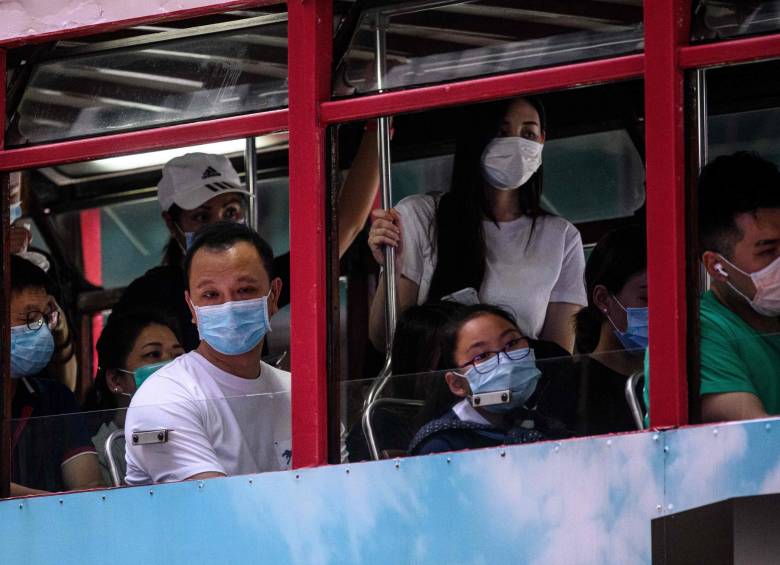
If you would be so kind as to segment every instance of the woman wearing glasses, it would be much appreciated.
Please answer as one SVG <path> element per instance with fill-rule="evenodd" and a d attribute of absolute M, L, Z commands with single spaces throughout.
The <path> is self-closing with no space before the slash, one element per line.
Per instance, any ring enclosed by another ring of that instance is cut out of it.
<path fill-rule="evenodd" d="M 550 367 L 568 363 L 567 353 L 555 344 L 527 339 L 509 314 L 497 307 L 479 304 L 464 307 L 454 314 L 443 329 L 441 341 L 441 356 L 438 367 L 447 386 L 437 395 L 430 396 L 423 411 L 431 417 L 411 441 L 409 452 L 414 455 L 529 442 L 569 435 L 563 421 L 571 421 L 565 415 L 574 411 L 573 397 L 568 399 L 556 390 L 554 399 L 550 397 L 552 376 L 542 374 L 537 364 L 537 357 L 560 357 L 560 361 L 550 361 Z M 555 406 L 556 413 L 547 410 L 545 406 Z"/>

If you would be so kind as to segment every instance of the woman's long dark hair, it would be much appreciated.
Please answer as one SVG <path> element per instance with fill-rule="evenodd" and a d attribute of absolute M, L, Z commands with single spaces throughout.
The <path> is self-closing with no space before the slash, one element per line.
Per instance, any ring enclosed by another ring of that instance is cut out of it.
<path fill-rule="evenodd" d="M 580 353 L 592 353 L 599 344 L 602 323 L 606 320 L 605 316 L 593 302 L 593 293 L 596 286 L 602 285 L 613 295 L 618 294 L 632 277 L 646 271 L 646 237 L 644 228 L 639 226 L 627 226 L 610 231 L 599 241 L 589 257 L 585 271 L 585 282 L 587 293 L 587 306 L 577 313 L 575 319 L 575 352 Z"/>
<path fill-rule="evenodd" d="M 496 221 L 486 199 L 481 164 L 481 156 L 488 143 L 498 135 L 504 118 L 514 99 L 491 103 L 470 109 L 464 120 L 464 126 L 457 142 L 450 191 L 440 198 L 437 208 L 432 238 L 436 243 L 437 265 L 433 275 L 428 299 L 437 300 L 453 292 L 469 287 L 479 290 L 484 279 L 486 250 L 482 222 L 485 218 Z M 543 168 L 542 167 L 519 189 L 515 191 L 522 213 L 534 219 L 546 214 L 540 203 L 542 190 Z M 538 98 L 528 97 L 522 98 L 534 107 L 538 113 L 542 132 L 546 131 L 546 118 L 543 105 Z"/>
<path fill-rule="evenodd" d="M 467 322 L 484 315 L 493 315 L 504 319 L 516 327 L 518 326 L 510 314 L 498 307 L 486 304 L 477 304 L 468 306 L 462 306 L 452 314 L 440 330 L 438 364 L 435 369 L 442 372 L 456 367 L 455 353 L 460 330 Z M 427 393 L 424 405 L 417 419 L 418 427 L 442 416 L 462 399 L 451 392 L 443 374 L 430 380 L 431 386 Z"/>
<path fill-rule="evenodd" d="M 133 348 L 136 341 L 145 328 L 153 324 L 157 324 L 168 327 L 181 343 L 180 335 L 176 323 L 163 315 L 151 310 L 136 310 L 111 314 L 97 342 L 98 364 L 98 371 L 92 387 L 88 392 L 85 402 L 85 410 L 112 410 L 117 408 L 116 400 L 108 386 L 106 374 L 108 370 L 125 369 L 128 357 Z M 113 414 L 109 414 L 107 419 L 113 418 Z"/>
<path fill-rule="evenodd" d="M 184 253 L 179 242 L 172 236 L 170 236 L 165 248 L 163 256 L 163 265 L 169 265 L 178 267 L 182 265 L 184 260 Z M 181 215 L 182 210 L 178 205 L 172 204 L 168 211 L 168 213 L 172 221 L 178 226 Z"/>

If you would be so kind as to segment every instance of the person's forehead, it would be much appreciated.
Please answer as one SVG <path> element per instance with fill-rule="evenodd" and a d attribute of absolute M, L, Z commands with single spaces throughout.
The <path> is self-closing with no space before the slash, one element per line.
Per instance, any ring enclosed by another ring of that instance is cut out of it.
<path fill-rule="evenodd" d="M 517 99 L 511 103 L 507 111 L 505 118 L 514 121 L 539 125 L 539 118 L 538 113 L 534 107 L 527 101 L 523 99 Z"/>
<path fill-rule="evenodd" d="M 752 213 L 745 213 L 738 215 L 735 221 L 737 225 L 743 233 L 743 240 L 749 242 L 771 239 L 776 239 L 780 238 L 780 208 L 761 208 Z"/>
<path fill-rule="evenodd" d="M 257 249 L 250 242 L 240 241 L 227 248 L 213 249 L 205 246 L 198 249 L 192 259 L 190 267 L 190 285 L 195 284 L 199 280 L 207 278 L 218 279 L 222 281 L 238 279 L 242 277 L 252 276 L 268 282 L 269 278 Z"/>
<path fill-rule="evenodd" d="M 217 195 L 203 203 L 200 207 L 205 208 L 218 208 L 235 202 L 239 202 L 243 204 L 243 197 L 241 193 L 232 192 Z"/>
<path fill-rule="evenodd" d="M 11 308 L 26 308 L 28 305 L 33 306 L 37 306 L 40 310 L 48 304 L 48 294 L 45 288 L 41 287 L 28 287 L 18 291 L 13 291 L 11 295 Z"/>

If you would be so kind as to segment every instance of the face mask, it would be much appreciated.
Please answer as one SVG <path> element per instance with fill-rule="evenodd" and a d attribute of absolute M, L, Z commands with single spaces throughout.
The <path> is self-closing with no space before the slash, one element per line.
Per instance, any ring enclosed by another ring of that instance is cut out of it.
<path fill-rule="evenodd" d="M 752 281 L 756 289 L 756 293 L 752 300 L 734 286 L 730 281 L 726 281 L 733 291 L 740 295 L 759 314 L 765 316 L 776 316 L 780 315 L 780 257 L 761 270 L 752 273 L 748 273 L 740 269 L 721 255 L 721 259 L 739 272 L 749 277 Z M 729 276 L 721 267 L 719 271 L 722 275 Z"/>
<path fill-rule="evenodd" d="M 222 304 L 202 307 L 194 306 L 200 338 L 205 341 L 215 350 L 226 355 L 240 355 L 249 351 L 256 347 L 270 329 L 267 303 L 270 292 L 268 296 L 251 300 L 228 302 Z"/>
<path fill-rule="evenodd" d="M 486 410 L 496 413 L 506 413 L 524 405 L 536 389 L 541 373 L 536 366 L 534 353 L 532 349 L 526 348 L 527 353 L 522 359 L 512 360 L 503 351 L 495 357 L 478 365 L 482 374 L 473 367 L 462 376 L 468 380 L 472 392 L 472 396 L 489 392 L 509 390 L 511 395 L 508 403 L 485 406 Z"/>
<path fill-rule="evenodd" d="M 493 139 L 486 147 L 481 158 L 483 176 L 490 185 L 499 190 L 514 190 L 526 183 L 541 165 L 542 144 L 520 137 L 499 137 Z"/>
<path fill-rule="evenodd" d="M 648 347 L 648 307 L 642 307 L 636 308 L 632 307 L 626 308 L 622 304 L 614 295 L 614 300 L 626 314 L 627 323 L 625 331 L 620 331 L 611 319 L 608 314 L 606 316 L 611 325 L 616 336 L 626 350 L 641 350 L 641 352 Z"/>
<path fill-rule="evenodd" d="M 170 363 L 170 359 L 166 361 L 145 365 L 139 368 L 134 371 L 130 371 L 125 369 L 117 369 L 118 371 L 133 375 L 137 390 L 153 373 Z M 122 393 L 130 397 L 131 395 L 126 393 Z"/>
<path fill-rule="evenodd" d="M 195 232 L 187 232 L 183 231 L 181 227 L 174 223 L 174 225 L 179 232 L 185 239 L 185 244 L 186 245 L 182 246 L 180 241 L 175 238 L 184 253 L 188 251 L 192 245 L 195 236 Z"/>
<path fill-rule="evenodd" d="M 17 220 L 22 217 L 22 209 L 21 202 L 17 202 L 10 205 L 10 223 L 13 224 Z"/>
<path fill-rule="evenodd" d="M 19 378 L 40 373 L 48 364 L 54 352 L 54 342 L 49 326 L 45 324 L 37 330 L 33 330 L 24 325 L 11 328 L 11 374 L 13 378 Z"/>

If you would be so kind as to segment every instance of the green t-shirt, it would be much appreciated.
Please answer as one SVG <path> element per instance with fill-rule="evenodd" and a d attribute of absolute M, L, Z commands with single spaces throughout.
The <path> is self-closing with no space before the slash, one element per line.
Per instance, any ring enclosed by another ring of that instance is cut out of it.
<path fill-rule="evenodd" d="M 701 378 L 700 395 L 735 392 L 746 392 L 754 394 L 761 400 L 766 411 L 771 414 L 780 414 L 780 334 L 761 335 L 741 318 L 718 301 L 711 290 L 702 295 L 700 306 L 701 352 L 700 374 Z"/>

